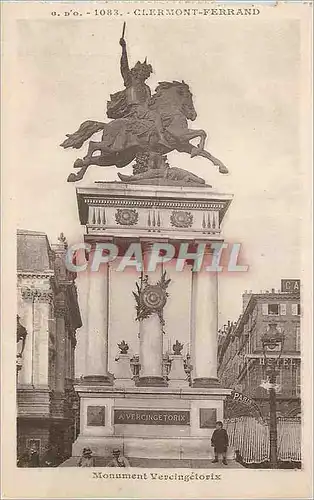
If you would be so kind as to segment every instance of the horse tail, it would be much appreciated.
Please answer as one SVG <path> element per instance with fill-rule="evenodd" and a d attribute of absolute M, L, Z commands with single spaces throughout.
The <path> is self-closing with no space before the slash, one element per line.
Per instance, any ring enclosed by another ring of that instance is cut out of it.
<path fill-rule="evenodd" d="M 89 138 L 95 133 L 104 128 L 105 124 L 106 123 L 88 120 L 81 124 L 78 130 L 72 134 L 66 134 L 67 138 L 63 142 L 61 145 L 63 148 L 67 148 L 71 147 L 76 149 L 80 149 L 85 141 Z"/>

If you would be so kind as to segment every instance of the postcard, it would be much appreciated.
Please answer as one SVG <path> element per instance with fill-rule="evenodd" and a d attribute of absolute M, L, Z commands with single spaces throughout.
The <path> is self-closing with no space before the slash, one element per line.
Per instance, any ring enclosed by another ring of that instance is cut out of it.
<path fill-rule="evenodd" d="M 147 2 L 24 2 L 3 2 L 2 157 L 2 494 L 4 499 L 23 498 L 311 498 L 312 479 L 312 377 L 313 371 L 311 258 L 312 250 L 311 66 L 312 6 L 309 2 Z"/>

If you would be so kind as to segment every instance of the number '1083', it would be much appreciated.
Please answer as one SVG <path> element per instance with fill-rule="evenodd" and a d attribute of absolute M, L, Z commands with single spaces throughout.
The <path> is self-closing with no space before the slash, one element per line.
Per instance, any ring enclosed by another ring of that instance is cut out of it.
<path fill-rule="evenodd" d="M 95 9 L 94 12 L 95 15 L 98 16 L 115 16 L 119 15 L 119 11 L 115 9 Z"/>

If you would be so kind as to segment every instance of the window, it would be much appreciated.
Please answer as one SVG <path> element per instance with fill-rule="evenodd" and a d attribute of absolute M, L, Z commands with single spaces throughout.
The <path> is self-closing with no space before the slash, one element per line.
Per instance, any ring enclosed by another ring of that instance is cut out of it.
<path fill-rule="evenodd" d="M 296 350 L 299 351 L 301 350 L 301 345 L 300 332 L 300 328 L 298 325 L 296 328 Z"/>
<path fill-rule="evenodd" d="M 257 348 L 257 336 L 256 332 L 253 336 L 253 350 L 256 350 Z"/>
<path fill-rule="evenodd" d="M 284 315 L 285 313 L 286 315 L 286 304 L 262 304 L 262 314 L 265 315 L 277 316 L 280 314 Z"/>
<path fill-rule="evenodd" d="M 301 393 L 300 375 L 300 367 L 298 367 L 296 371 L 296 396 L 300 397 Z"/>
<path fill-rule="evenodd" d="M 34 450 L 38 452 L 40 452 L 41 444 L 41 440 L 39 439 L 28 439 L 27 442 L 27 446 L 30 450 Z"/>
<path fill-rule="evenodd" d="M 283 371 L 282 366 L 279 370 L 279 375 L 276 380 L 276 385 L 278 385 L 277 393 L 280 394 L 283 392 Z"/>
<path fill-rule="evenodd" d="M 286 315 L 286 304 L 280 304 L 280 315 Z"/>
<path fill-rule="evenodd" d="M 268 315 L 279 315 L 279 304 L 268 304 Z"/>
<path fill-rule="evenodd" d="M 296 304 L 291 304 L 291 309 L 292 315 L 299 315 L 301 314 L 301 310 L 300 303 Z"/>

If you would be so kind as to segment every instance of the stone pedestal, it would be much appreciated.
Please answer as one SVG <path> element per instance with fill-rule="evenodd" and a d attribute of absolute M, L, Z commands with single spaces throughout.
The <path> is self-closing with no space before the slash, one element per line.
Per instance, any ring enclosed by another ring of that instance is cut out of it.
<path fill-rule="evenodd" d="M 115 360 L 116 362 L 115 379 L 114 383 L 115 387 L 134 387 L 135 385 L 133 378 L 133 375 L 131 370 L 130 361 L 130 356 L 127 354 L 119 354 Z"/>
<path fill-rule="evenodd" d="M 140 328 L 140 364 L 141 362 L 140 376 L 137 385 L 146 386 L 162 386 L 167 384 L 162 375 L 163 371 L 162 362 L 162 333 L 158 316 L 154 315 L 141 323 Z"/>
<path fill-rule="evenodd" d="M 81 432 L 73 447 L 73 456 L 80 456 L 84 447 L 88 446 L 92 449 L 95 456 L 110 457 L 114 448 L 120 448 L 127 457 L 166 459 L 204 459 L 213 458 L 213 450 L 210 441 L 217 420 L 223 420 L 223 400 L 232 390 L 217 388 L 196 388 L 174 389 L 167 387 L 142 387 L 119 389 L 102 386 L 93 389 L 89 386 L 80 385 L 76 388 L 81 396 Z"/>
<path fill-rule="evenodd" d="M 172 355 L 170 357 L 171 363 L 171 367 L 169 375 L 169 381 L 168 385 L 172 388 L 185 388 L 189 386 L 188 380 L 188 376 L 184 370 L 184 364 L 182 355 Z"/>
<path fill-rule="evenodd" d="M 220 388 L 217 379 L 217 274 L 206 271 L 187 273 L 185 284 L 189 289 L 190 305 L 180 308 L 180 301 L 175 301 L 179 309 L 175 313 L 172 284 L 178 282 L 174 263 L 170 268 L 172 282 L 167 289 L 167 299 L 163 305 L 162 314 L 152 313 L 136 321 L 137 310 L 133 294 L 140 272 L 134 272 L 131 283 L 123 278 L 123 273 L 106 271 L 90 273 L 89 284 L 87 339 L 85 348 L 86 363 L 84 376 L 76 388 L 80 398 L 80 433 L 73 447 L 73 455 L 79 456 L 85 446 L 91 447 L 95 455 L 109 457 L 113 448 L 120 447 L 128 457 L 164 459 L 207 458 L 212 456 L 210 440 L 216 421 L 223 419 L 223 401 L 232 390 Z M 80 220 L 85 227 L 85 241 L 93 246 L 99 242 L 115 243 L 123 254 L 131 243 L 138 243 L 142 246 L 144 266 L 142 277 L 148 273 L 148 283 L 155 285 L 162 275 L 163 268 L 150 273 L 146 265 L 154 242 L 170 243 L 175 246 L 177 256 L 182 242 L 192 246 L 186 250 L 192 252 L 198 243 L 222 242 L 221 223 L 231 201 L 231 196 L 217 193 L 208 188 L 132 185 L 120 183 L 96 183 L 91 188 L 77 188 Z M 125 337 L 140 366 L 135 386 L 130 376 L 130 355 L 120 354 L 116 363 L 109 348 Z M 191 351 L 192 379 L 190 383 L 184 369 L 183 356 L 175 352 L 170 357 L 172 364 L 169 374 L 163 370 L 163 359 L 168 358 L 170 346 L 176 340 L 182 344 L 185 354 Z M 173 323 L 176 313 L 187 326 L 189 339 L 180 338 L 181 331 Z M 115 321 L 118 325 L 115 336 L 110 336 Z M 126 316 L 125 328 L 121 328 L 121 315 Z M 169 345 L 165 346 L 163 331 L 166 331 Z M 115 371 L 114 385 L 110 376 L 109 371 Z M 118 300 L 120 309 L 110 310 Z M 168 316 L 172 318 L 171 329 L 167 322 Z M 132 304 L 127 307 L 125 301 L 133 299 Z M 128 338 L 130 328 L 135 334 Z M 111 289 L 115 290 L 114 297 L 110 297 Z"/>

